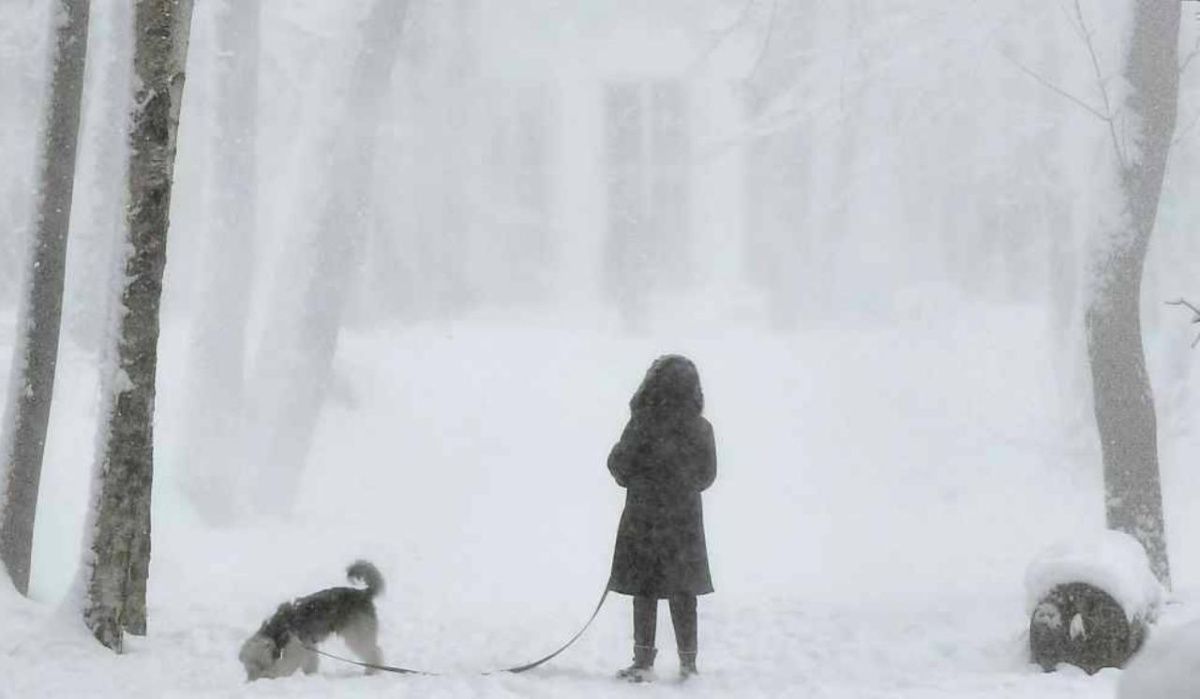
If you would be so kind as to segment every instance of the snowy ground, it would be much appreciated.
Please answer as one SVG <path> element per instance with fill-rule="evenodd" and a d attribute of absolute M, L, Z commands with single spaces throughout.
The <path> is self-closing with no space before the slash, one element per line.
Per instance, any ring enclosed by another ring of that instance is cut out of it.
<path fill-rule="evenodd" d="M 471 673 L 535 659 L 568 638 L 587 617 L 605 581 L 622 495 L 604 469 L 604 457 L 622 427 L 626 402 L 650 359 L 665 350 L 688 353 L 700 367 L 718 440 L 719 480 L 704 499 L 716 593 L 700 600 L 701 678 L 685 686 L 688 696 L 1021 698 L 1112 697 L 1121 672 L 1043 674 L 1025 661 L 1023 575 L 1030 558 L 1047 544 L 1100 526 L 1099 475 L 1064 435 L 1050 365 L 1039 342 L 1045 318 L 1021 309 L 988 308 L 988 323 L 921 320 L 809 329 L 787 339 L 742 331 L 624 339 L 593 330 L 523 329 L 477 322 L 351 333 L 340 347 L 333 401 L 324 412 L 296 519 L 212 529 L 200 525 L 179 493 L 175 446 L 187 407 L 180 404 L 184 329 L 168 324 L 163 346 L 150 637 L 133 640 L 126 656 L 113 657 L 93 643 L 59 603 L 74 573 L 93 442 L 96 390 L 91 358 L 65 343 L 39 521 L 33 603 L 0 591 L 0 697 L 401 696 L 426 697 L 680 696 L 669 621 L 661 610 L 659 684 L 620 686 L 610 677 L 630 657 L 630 603 L 615 596 L 579 643 L 550 664 L 523 675 L 480 677 Z M 369 557 L 384 571 L 390 590 L 378 603 L 388 662 L 452 673 L 443 677 L 363 676 L 326 660 L 319 676 L 244 684 L 236 647 L 281 600 L 342 582 L 343 567 L 356 557 Z M 1196 477 L 1185 477 L 1187 435 L 1162 446 L 1178 594 L 1162 622 L 1172 626 L 1200 615 L 1200 563 L 1188 538 L 1197 523 L 1186 507 L 1200 491 Z M 6 357 L 12 326 L 0 324 L 0 358 Z"/>

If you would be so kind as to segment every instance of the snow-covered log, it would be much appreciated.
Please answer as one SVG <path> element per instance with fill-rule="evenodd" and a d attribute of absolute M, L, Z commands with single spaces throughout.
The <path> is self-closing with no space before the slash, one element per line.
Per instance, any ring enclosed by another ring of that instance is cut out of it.
<path fill-rule="evenodd" d="M 1157 617 L 1164 591 L 1151 569 L 1145 550 L 1134 538 L 1121 532 L 1108 531 L 1095 538 L 1062 543 L 1047 549 L 1032 562 L 1026 574 L 1026 595 L 1030 621 L 1029 635 L 1032 660 L 1049 672 L 1061 663 L 1073 664 L 1092 674 L 1103 667 L 1122 667 L 1144 642 L 1148 627 Z"/>

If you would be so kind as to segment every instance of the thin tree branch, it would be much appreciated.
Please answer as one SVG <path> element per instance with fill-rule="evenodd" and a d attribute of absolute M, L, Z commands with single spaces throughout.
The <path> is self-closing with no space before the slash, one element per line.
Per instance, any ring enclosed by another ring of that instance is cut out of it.
<path fill-rule="evenodd" d="M 1200 122 L 1200 112 L 1198 112 L 1196 116 L 1190 121 L 1188 125 L 1177 133 L 1171 143 L 1172 147 L 1184 140 L 1184 139 Z"/>
<path fill-rule="evenodd" d="M 1063 18 L 1067 20 L 1067 25 L 1074 33 L 1076 37 L 1079 37 L 1079 41 L 1086 42 L 1088 38 L 1079 27 L 1079 23 L 1072 14 L 1067 6 L 1066 2 L 1055 2 L 1055 5 L 1062 14 Z"/>
<path fill-rule="evenodd" d="M 1183 306 L 1189 309 L 1193 312 L 1193 316 L 1192 323 L 1200 323 L 1200 309 L 1182 297 L 1174 301 L 1167 301 L 1166 304 L 1168 305 Z"/>
<path fill-rule="evenodd" d="M 1078 106 L 1097 118 L 1106 122 L 1110 121 L 1111 117 L 1103 113 L 1080 98 L 1068 92 L 1027 67 L 1005 52 L 1000 54 L 1020 70 L 1048 89 Z"/>
<path fill-rule="evenodd" d="M 766 32 L 758 51 L 753 65 L 749 73 L 748 81 L 753 81 L 757 75 L 768 51 L 770 45 L 774 38 L 775 26 L 777 17 L 779 0 L 773 0 L 766 28 Z"/>
<path fill-rule="evenodd" d="M 1193 60 L 1200 54 L 1200 35 L 1198 35 L 1191 50 L 1179 65 L 1178 74 L 1181 79 L 1185 74 Z M 1174 151 L 1174 146 L 1182 141 L 1196 126 L 1200 121 L 1200 112 L 1195 116 L 1186 127 L 1178 131 L 1171 143 L 1172 149 Z"/>
<path fill-rule="evenodd" d="M 1090 57 L 1097 83 L 1104 105 L 1105 111 L 1108 115 L 1108 122 L 1111 140 L 1123 171 L 1126 167 L 1125 155 L 1116 130 L 1115 117 L 1109 97 L 1099 60 L 1092 39 L 1092 33 L 1088 28 L 1081 9 L 1080 0 L 1074 0 L 1075 15 Z"/>
<path fill-rule="evenodd" d="M 1070 28 L 1081 41 L 1087 41 L 1087 37 L 1082 33 L 1075 19 L 1065 5 L 1061 3 L 1056 3 L 1056 7 L 1061 11 Z"/>
<path fill-rule="evenodd" d="M 1192 49 L 1185 57 L 1179 68 L 1179 75 L 1182 76 L 1187 70 L 1192 61 L 1200 54 L 1200 36 L 1198 36 L 1194 44 Z"/>
<path fill-rule="evenodd" d="M 715 32 L 706 46 L 699 54 L 687 72 L 692 73 L 698 71 L 723 44 L 747 22 L 754 7 L 758 4 L 758 0 L 746 0 L 737 18 L 726 27 Z"/>
<path fill-rule="evenodd" d="M 1193 317 L 1191 321 L 1192 324 L 1196 324 L 1200 323 L 1200 309 L 1183 298 L 1180 298 L 1174 301 L 1166 301 L 1167 305 L 1183 306 L 1191 310 L 1193 314 Z M 1194 348 L 1200 343 L 1200 335 L 1197 336 L 1190 346 Z"/>

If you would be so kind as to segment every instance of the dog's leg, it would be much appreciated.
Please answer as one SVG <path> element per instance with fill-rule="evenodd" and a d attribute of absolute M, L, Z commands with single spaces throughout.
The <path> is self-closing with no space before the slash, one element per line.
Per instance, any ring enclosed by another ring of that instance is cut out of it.
<path fill-rule="evenodd" d="M 348 647 L 364 662 L 374 665 L 381 665 L 383 661 L 383 656 L 377 642 L 378 623 L 373 615 L 361 615 L 344 629 L 342 635 Z M 366 674 L 374 674 L 378 671 L 374 668 L 366 668 Z"/>
<path fill-rule="evenodd" d="M 307 675 L 315 674 L 319 668 L 319 655 L 315 652 L 308 649 L 304 649 L 305 654 L 302 664 L 302 671 Z"/>
<path fill-rule="evenodd" d="M 280 658 L 276 661 L 272 669 L 272 676 L 278 678 L 289 676 L 299 669 L 305 658 L 308 651 L 304 649 L 299 640 L 292 636 L 287 643 L 284 648 Z"/>

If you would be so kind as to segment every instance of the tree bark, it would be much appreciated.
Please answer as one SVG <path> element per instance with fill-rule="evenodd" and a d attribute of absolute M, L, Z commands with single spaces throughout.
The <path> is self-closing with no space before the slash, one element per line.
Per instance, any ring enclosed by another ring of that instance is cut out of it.
<path fill-rule="evenodd" d="M 106 421 L 96 479 L 89 544 L 84 621 L 100 643 L 121 653 L 124 631 L 142 635 L 146 629 L 145 597 L 150 555 L 150 512 L 153 469 L 153 420 L 160 306 L 177 132 L 192 7 L 191 0 L 141 0 L 136 6 L 134 63 L 135 87 L 130 143 L 128 228 L 115 350 L 106 383 Z"/>
<path fill-rule="evenodd" d="M 198 513 L 211 523 L 228 522 L 237 514 L 236 481 L 243 455 L 245 333 L 249 306 L 256 222 L 256 162 L 260 3 L 241 0 L 225 0 L 218 9 L 215 90 L 216 153 L 209 183 L 210 234 L 205 249 L 203 289 L 191 333 L 187 403 L 194 410 L 184 426 L 185 490 Z"/>
<path fill-rule="evenodd" d="M 1145 547 L 1155 574 L 1168 587 L 1170 580 L 1158 461 L 1156 415 L 1143 349 L 1139 306 L 1143 268 L 1149 240 L 1155 224 L 1166 164 L 1175 128 L 1178 94 L 1177 47 L 1181 9 L 1176 0 L 1135 0 L 1131 42 L 1123 74 L 1129 86 L 1121 111 L 1111 122 L 1112 145 L 1118 158 L 1119 215 L 1101 223 L 1091 255 L 1091 294 L 1085 320 L 1096 416 L 1103 456 L 1107 522 L 1109 527 L 1132 535 Z"/>
<path fill-rule="evenodd" d="M 361 49 L 352 66 L 342 118 L 335 123 L 327 143 L 333 159 L 328 168 L 331 192 L 313 228 L 300 237 L 301 245 L 317 251 L 297 297 L 284 299 L 286 307 L 277 313 L 282 325 L 269 327 L 256 358 L 256 394 L 262 402 L 257 408 L 258 442 L 253 457 L 259 468 L 253 487 L 254 504 L 262 511 L 280 516 L 292 509 L 330 378 L 345 305 L 358 263 L 369 202 L 375 135 L 381 120 L 381 106 L 399 52 L 409 0 L 376 0 L 361 27 Z"/>
<path fill-rule="evenodd" d="M 43 145 L 35 237 L 31 240 L 31 252 L 21 309 L 17 345 L 13 353 L 9 401 L 0 446 L 0 462 L 5 478 L 0 514 L 0 556 L 17 589 L 24 595 L 28 592 L 38 491 L 54 385 L 62 310 L 68 228 L 70 222 L 88 30 L 89 0 L 63 0 L 56 9 L 57 35 Z"/>

